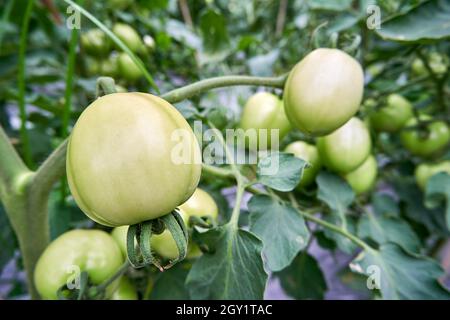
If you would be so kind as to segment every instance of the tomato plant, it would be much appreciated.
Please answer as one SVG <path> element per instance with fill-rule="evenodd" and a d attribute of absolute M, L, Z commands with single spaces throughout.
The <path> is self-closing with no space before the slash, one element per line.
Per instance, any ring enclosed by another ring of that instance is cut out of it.
<path fill-rule="evenodd" d="M 347 54 L 339 50 L 333 49 L 317 49 L 307 55 L 292 69 L 284 89 L 284 101 L 286 113 L 291 122 L 299 129 L 307 134 L 322 136 L 328 134 L 337 129 L 349 120 L 357 111 L 361 103 L 363 90 L 363 71 L 358 62 Z"/>
<path fill-rule="evenodd" d="M 56 299 L 58 289 L 65 285 L 74 281 L 76 275 L 83 271 L 88 272 L 89 280 L 94 284 L 99 284 L 106 280 L 114 274 L 121 265 L 123 260 L 119 247 L 107 233 L 97 230 L 73 230 L 62 235 L 53 241 L 46 249 L 38 260 L 35 271 L 35 283 L 38 291 L 42 298 L 47 299 Z"/>
<path fill-rule="evenodd" d="M 272 130 L 278 130 L 278 137 L 280 140 L 292 129 L 284 111 L 283 102 L 276 96 L 267 92 L 259 92 L 250 97 L 246 103 L 242 112 L 239 127 L 245 130 L 255 130 L 254 132 L 258 137 L 256 141 L 257 145 L 254 147 L 249 145 L 250 148 L 257 149 L 263 149 L 270 148 L 272 144 Z"/>
<path fill-rule="evenodd" d="M 387 101 L 386 105 L 379 110 L 373 113 L 370 118 L 370 123 L 374 128 L 376 130 L 380 131 L 395 132 L 401 129 L 406 123 L 409 119 L 413 117 L 413 110 L 411 104 L 405 98 L 398 94 L 392 94 L 387 97 Z"/>
<path fill-rule="evenodd" d="M 200 173 L 200 165 L 194 163 L 201 158 L 199 147 L 195 137 L 187 122 L 175 108 L 162 99 L 149 94 L 137 93 L 118 93 L 105 96 L 96 100 L 84 111 L 77 122 L 71 135 L 67 153 L 67 174 L 71 191 L 80 208 L 93 220 L 108 226 L 130 225 L 165 215 L 190 197 L 198 184 Z M 176 144 L 171 137 L 176 130 L 181 130 L 186 140 L 182 143 L 189 151 L 187 163 L 182 163 L 183 159 L 174 159 L 171 152 Z M 120 205 L 110 200 L 117 197 L 121 199 Z M 117 144 L 122 144 L 125 148 L 117 149 Z"/>
<path fill-rule="evenodd" d="M 120 77 L 126 80 L 134 82 L 143 77 L 143 73 L 132 59 L 132 58 L 125 53 L 120 53 L 118 57 L 118 66 Z"/>
<path fill-rule="evenodd" d="M 299 188 L 307 186 L 314 182 L 314 180 L 322 166 L 318 150 L 315 146 L 302 141 L 296 141 L 291 143 L 285 148 L 285 152 L 292 153 L 297 157 L 302 159 L 308 162 L 310 166 L 306 168 L 304 172 L 301 180 L 298 186 Z"/>
<path fill-rule="evenodd" d="M 123 41 L 124 44 L 131 50 L 137 53 L 143 52 L 144 48 L 144 44 L 141 38 L 135 29 L 128 25 L 123 23 L 116 23 L 113 27 L 112 31 L 113 31 L 118 38 Z"/>
<path fill-rule="evenodd" d="M 369 155 L 371 148 L 371 140 L 369 132 L 364 122 L 355 117 L 350 119 L 347 123 L 329 135 L 319 138 L 317 144 L 321 160 L 329 169 L 342 173 L 347 173 L 353 171 L 363 163 Z"/>
<path fill-rule="evenodd" d="M 110 43 L 107 37 L 103 31 L 99 29 L 92 29 L 81 35 L 81 44 L 85 51 L 97 57 L 103 56 L 109 52 L 110 48 Z"/>
<path fill-rule="evenodd" d="M 424 190 L 429 179 L 429 178 L 438 173 L 443 172 L 450 174 L 450 161 L 441 161 L 443 162 L 435 163 L 422 163 L 416 167 L 415 172 L 415 178 L 417 183 L 420 188 Z"/>
<path fill-rule="evenodd" d="M 111 300 L 138 300 L 138 295 L 135 287 L 131 281 L 125 276 L 122 276 L 115 290 L 112 294 L 111 296 Z"/>
<path fill-rule="evenodd" d="M 345 180 L 349 183 L 353 190 L 356 194 L 360 194 L 364 193 L 368 191 L 373 187 L 377 177 L 378 168 L 377 167 L 377 162 L 374 156 L 370 155 L 361 165 L 354 170 L 350 172 L 345 175 Z"/>

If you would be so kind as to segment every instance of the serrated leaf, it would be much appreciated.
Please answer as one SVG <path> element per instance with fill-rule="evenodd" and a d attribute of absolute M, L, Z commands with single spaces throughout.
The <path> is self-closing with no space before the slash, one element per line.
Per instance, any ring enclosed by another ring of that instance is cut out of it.
<path fill-rule="evenodd" d="M 289 265 L 297 255 L 299 251 L 304 249 L 308 242 L 310 235 L 303 218 L 297 210 L 290 206 L 287 206 L 265 195 L 258 195 L 252 197 L 248 205 L 250 213 L 250 230 L 258 236 L 263 242 L 263 253 L 266 258 L 269 269 L 273 271 L 278 271 L 283 269 Z"/>
<path fill-rule="evenodd" d="M 236 229 L 232 223 L 212 229 L 199 236 L 213 249 L 212 253 L 205 253 L 193 264 L 192 268 L 187 277 L 186 284 L 188 285 L 191 298 L 196 299 L 263 299 L 264 292 L 267 280 L 267 274 L 264 270 L 262 256 L 262 242 L 253 233 L 240 229 Z"/>
<path fill-rule="evenodd" d="M 420 243 L 419 239 L 410 226 L 404 221 L 397 218 L 383 216 L 367 212 L 358 220 L 358 236 L 361 238 L 369 238 L 381 245 L 390 242 L 396 243 L 408 251 L 418 253 L 420 249 Z"/>
<path fill-rule="evenodd" d="M 296 299 L 323 299 L 327 289 L 327 285 L 323 274 L 315 258 L 305 252 L 301 252 L 287 268 L 275 274 L 280 280 L 280 283 L 285 292 L 290 296 Z"/>
<path fill-rule="evenodd" d="M 292 191 L 298 184 L 300 180 L 307 162 L 288 153 L 272 152 L 266 157 L 259 160 L 257 170 L 257 177 L 259 182 L 273 189 L 284 192 Z"/>
<path fill-rule="evenodd" d="M 380 28 L 375 31 L 384 39 L 402 42 L 414 43 L 415 42 L 432 41 L 444 39 L 450 37 L 450 25 L 449 21 L 450 11 L 450 2 L 446 0 L 431 0 L 422 3 L 403 14 L 398 15 L 382 23 Z"/>
<path fill-rule="evenodd" d="M 444 201 L 446 204 L 446 211 L 445 215 L 447 224 L 447 227 L 450 231 L 450 175 L 446 173 L 442 172 L 432 176 L 428 181 L 426 187 L 425 200 L 425 204 L 428 208 L 432 209 L 440 206 Z"/>
<path fill-rule="evenodd" d="M 170 269 L 162 273 L 160 273 L 153 286 L 150 298 L 152 300 L 185 300 L 189 299 L 189 295 L 185 282 L 187 275 L 189 271 L 189 266 L 185 263 L 179 263 Z"/>
<path fill-rule="evenodd" d="M 350 266 L 353 271 L 366 274 L 369 277 L 367 282 L 374 289 L 379 288 L 384 299 L 392 300 L 393 299 L 450 299 L 450 293 L 436 280 L 441 277 L 444 272 L 437 262 L 429 258 L 423 256 L 411 254 L 402 249 L 400 246 L 391 243 L 380 246 L 379 250 L 364 251 L 354 260 Z"/>

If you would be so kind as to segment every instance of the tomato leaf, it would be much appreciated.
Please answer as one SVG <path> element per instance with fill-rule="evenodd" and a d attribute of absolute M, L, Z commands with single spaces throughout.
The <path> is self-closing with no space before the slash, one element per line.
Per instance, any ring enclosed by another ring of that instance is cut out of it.
<path fill-rule="evenodd" d="M 420 4 L 404 14 L 398 15 L 382 23 L 381 28 L 376 30 L 378 35 L 385 39 L 402 42 L 407 42 L 411 43 L 438 40 L 450 37 L 450 26 L 448 22 L 450 13 L 450 3 L 445 0 L 430 0 Z"/>
<path fill-rule="evenodd" d="M 318 186 L 318 199 L 327 204 L 331 211 L 330 214 L 326 214 L 323 218 L 327 221 L 337 225 L 349 232 L 353 234 L 356 230 L 355 225 L 352 220 L 347 219 L 346 214 L 348 208 L 353 201 L 355 196 L 353 191 L 349 185 L 341 178 L 336 175 L 326 172 L 320 173 L 316 179 Z M 356 248 L 355 244 L 345 237 L 329 230 L 325 230 L 325 234 L 330 238 L 336 241 L 337 246 L 343 251 L 347 253 L 352 253 Z"/>
<path fill-rule="evenodd" d="M 381 215 L 385 215 L 390 216 L 399 217 L 400 211 L 398 205 L 398 204 L 392 197 L 387 194 L 375 193 L 372 197 L 372 203 L 375 213 Z"/>
<path fill-rule="evenodd" d="M 198 235 L 200 239 L 210 245 L 211 253 L 205 253 L 194 263 L 186 281 L 192 299 L 263 299 L 264 292 L 267 280 L 267 274 L 264 269 L 261 251 L 262 251 L 262 242 L 253 233 L 240 229 L 236 229 L 231 223 L 215 228 Z"/>
<path fill-rule="evenodd" d="M 426 207 L 431 209 L 441 206 L 442 202 L 446 202 L 446 217 L 447 227 L 450 231 L 450 175 L 442 172 L 432 176 L 428 181 L 426 187 L 425 203 Z"/>
<path fill-rule="evenodd" d="M 390 242 L 396 243 L 406 250 L 410 252 L 418 253 L 421 246 L 419 239 L 407 222 L 401 219 L 370 213 L 372 212 L 367 212 L 358 220 L 358 236 L 361 238 L 369 238 L 381 245 Z"/>
<path fill-rule="evenodd" d="M 258 162 L 257 175 L 258 181 L 267 186 L 273 189 L 284 192 L 292 191 L 298 184 L 300 180 L 307 162 L 288 153 L 272 152 L 266 157 L 265 157 Z"/>
<path fill-rule="evenodd" d="M 164 272 L 160 273 L 154 284 L 151 294 L 151 300 L 185 300 L 189 299 L 189 294 L 187 289 L 185 285 L 185 281 L 189 270 L 189 266 L 185 263 L 179 263 L 170 269 Z"/>
<path fill-rule="evenodd" d="M 310 235 L 303 218 L 293 207 L 284 205 L 268 196 L 262 195 L 258 195 L 252 197 L 248 205 L 250 213 L 250 230 L 263 240 L 263 253 L 266 258 L 269 269 L 273 271 L 279 271 L 289 266 L 300 250 L 304 249 L 308 242 Z"/>
<path fill-rule="evenodd" d="M 290 296 L 296 299 L 323 299 L 327 289 L 327 285 L 323 274 L 318 263 L 314 257 L 305 252 L 303 252 L 298 255 L 288 267 L 281 271 L 274 274 L 280 279 L 280 283 L 285 292 Z"/>
<path fill-rule="evenodd" d="M 437 262 L 429 258 L 422 256 L 408 253 L 396 244 L 389 243 L 383 245 L 377 250 L 363 251 L 350 265 L 353 271 L 365 274 L 369 276 L 367 282 L 368 286 L 374 290 L 379 288 L 384 299 L 450 299 L 450 293 L 436 280 L 445 273 Z"/>

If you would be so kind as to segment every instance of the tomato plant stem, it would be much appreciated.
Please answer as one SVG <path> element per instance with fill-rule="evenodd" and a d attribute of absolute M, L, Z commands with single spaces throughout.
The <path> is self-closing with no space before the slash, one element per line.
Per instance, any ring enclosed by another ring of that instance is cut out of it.
<path fill-rule="evenodd" d="M 127 271 L 129 266 L 130 266 L 130 264 L 127 259 L 121 267 L 117 270 L 115 274 L 113 275 L 108 279 L 96 287 L 97 291 L 97 293 L 101 292 L 107 289 L 108 286 L 112 284 L 112 283 L 123 275 Z"/>

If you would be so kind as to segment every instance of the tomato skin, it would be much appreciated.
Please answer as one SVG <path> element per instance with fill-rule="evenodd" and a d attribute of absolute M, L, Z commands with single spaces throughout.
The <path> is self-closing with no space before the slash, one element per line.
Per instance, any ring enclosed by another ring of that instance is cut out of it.
<path fill-rule="evenodd" d="M 304 133 L 316 136 L 322 136 L 330 133 L 345 124 L 357 111 L 362 101 L 364 80 L 361 66 L 355 59 L 338 49 L 322 49 L 314 50 L 301 60 L 291 71 L 284 88 L 284 101 L 286 113 L 292 124 Z"/>
<path fill-rule="evenodd" d="M 371 147 L 371 140 L 369 132 L 365 124 L 359 118 L 353 117 L 344 125 L 329 135 L 318 138 L 317 145 L 322 162 L 325 166 L 334 171 L 340 173 L 347 173 L 353 171 L 358 167 L 366 160 L 370 153 Z"/>
<path fill-rule="evenodd" d="M 301 141 L 295 141 L 290 144 L 286 147 L 285 152 L 292 153 L 297 157 L 302 159 L 308 162 L 311 166 L 304 169 L 302 178 L 298 186 L 300 188 L 307 186 L 313 183 L 322 165 L 320 158 L 319 153 L 316 147 L 305 142 Z"/>
<path fill-rule="evenodd" d="M 357 195 L 367 192 L 372 189 L 376 180 L 378 171 L 377 162 L 374 156 L 370 155 L 359 167 L 344 176 L 345 180 L 349 183 L 353 190 Z"/>
<path fill-rule="evenodd" d="M 99 98 L 86 108 L 76 123 L 69 140 L 66 162 L 66 167 L 69 186 L 76 202 L 86 215 L 96 222 L 108 226 L 132 225 L 144 221 L 157 218 L 169 213 L 192 195 L 199 181 L 201 172 L 201 152 L 194 133 L 185 119 L 173 106 L 164 100 L 151 94 L 139 93 L 114 93 Z M 184 139 L 176 139 L 181 133 Z M 179 154 L 185 158 L 175 158 Z M 181 149 L 180 153 L 174 152 Z"/>
<path fill-rule="evenodd" d="M 113 26 L 112 30 L 115 35 L 132 51 L 136 53 L 141 53 L 144 49 L 144 44 L 141 38 L 135 29 L 128 25 L 123 23 L 117 23 Z"/>
<path fill-rule="evenodd" d="M 193 195 L 184 203 L 179 208 L 181 217 L 187 226 L 189 227 L 189 218 L 192 216 L 203 217 L 207 216 L 213 219 L 213 221 L 217 221 L 218 213 L 218 207 L 214 200 L 208 193 L 198 187 Z M 166 230 L 159 235 L 153 235 L 151 241 L 151 246 L 158 254 L 167 259 L 175 259 L 178 255 L 178 251 L 174 239 L 168 230 Z M 201 255 L 201 251 L 195 243 L 190 242 L 188 248 L 187 258 L 194 258 Z"/>
<path fill-rule="evenodd" d="M 244 107 L 241 117 L 239 127 L 245 130 L 256 129 L 258 139 L 257 143 L 258 149 L 265 149 L 270 148 L 273 142 L 271 140 L 271 129 L 279 129 L 279 139 L 281 140 L 291 129 L 291 125 L 285 114 L 283 103 L 276 95 L 266 92 L 258 92 L 249 98 Z M 261 128 L 267 130 L 267 141 L 260 140 L 260 132 Z M 253 149 L 251 144 L 248 146 Z"/>
<path fill-rule="evenodd" d="M 73 230 L 63 234 L 53 241 L 44 251 L 38 261 L 34 273 L 34 279 L 36 287 L 40 295 L 44 299 L 57 299 L 57 290 L 74 276 L 74 267 L 79 267 L 80 271 L 86 271 L 89 276 L 89 280 L 94 284 L 99 284 L 111 277 L 120 267 L 124 261 L 122 255 L 118 246 L 112 238 L 106 232 L 98 230 Z"/>
<path fill-rule="evenodd" d="M 96 29 L 91 29 L 81 35 L 80 41 L 82 46 L 86 52 L 94 56 L 103 56 L 110 52 L 110 44 L 108 39 L 106 35 L 101 29 L 95 28 Z"/>
<path fill-rule="evenodd" d="M 127 234 L 129 226 L 118 226 L 120 227 L 116 227 L 111 231 L 111 235 L 118 245 L 125 259 L 127 258 Z"/>
<path fill-rule="evenodd" d="M 443 161 L 438 163 L 434 163 L 426 164 L 428 163 L 423 163 L 417 166 L 415 172 L 415 178 L 418 186 L 423 190 L 425 190 L 428 180 L 434 175 L 441 172 L 445 172 L 449 174 L 450 176 L 450 161 Z"/>
<path fill-rule="evenodd" d="M 138 300 L 138 295 L 136 289 L 134 285 L 126 276 L 122 276 L 115 290 L 112 294 L 111 296 L 111 300 Z"/>
<path fill-rule="evenodd" d="M 421 136 L 420 130 L 403 130 L 400 136 L 402 144 L 411 154 L 422 157 L 431 157 L 443 152 L 450 142 L 450 130 L 447 124 L 442 121 L 436 121 L 426 125 L 430 133 L 425 137 Z M 412 117 L 406 124 L 405 128 L 417 125 L 417 119 Z M 431 117 L 424 115 L 420 118 L 425 121 L 431 120 Z"/>
<path fill-rule="evenodd" d="M 143 77 L 143 73 L 129 55 L 125 53 L 120 53 L 118 57 L 118 67 L 120 75 L 123 79 L 133 82 Z"/>
<path fill-rule="evenodd" d="M 387 97 L 387 105 L 378 110 L 371 114 L 370 119 L 371 124 L 375 130 L 383 132 L 395 132 L 401 129 L 405 125 L 407 121 L 413 117 L 413 110 L 412 106 L 407 99 L 402 96 L 398 94 L 392 94 Z"/>

